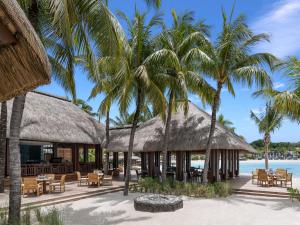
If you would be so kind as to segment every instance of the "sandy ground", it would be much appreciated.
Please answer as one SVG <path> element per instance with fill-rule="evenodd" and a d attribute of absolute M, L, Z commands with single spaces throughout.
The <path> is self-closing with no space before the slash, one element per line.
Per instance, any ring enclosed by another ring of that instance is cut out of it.
<path fill-rule="evenodd" d="M 184 208 L 174 212 L 162 213 L 156 213 L 138 212 L 134 210 L 133 203 L 133 199 L 140 194 L 130 194 L 129 197 L 123 197 L 121 192 L 116 193 L 82 200 L 71 203 L 66 203 L 55 207 L 61 209 L 66 225 L 112 225 L 116 224 L 121 225 L 299 225 L 300 217 L 300 203 L 285 199 L 251 197 L 235 195 L 225 199 L 198 199 L 184 198 Z"/>

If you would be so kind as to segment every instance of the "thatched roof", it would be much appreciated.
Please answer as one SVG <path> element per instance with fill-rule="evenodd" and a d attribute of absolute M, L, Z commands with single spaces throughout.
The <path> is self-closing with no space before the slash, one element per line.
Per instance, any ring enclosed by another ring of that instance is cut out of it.
<path fill-rule="evenodd" d="M 1 76 L 0 83 L 0 102 L 4 101 L 33 89 L 38 86 L 49 82 L 51 69 L 49 61 L 43 46 L 41 42 L 26 16 L 15 0 L 1 0 L 0 3 L 0 72 Z"/>
<path fill-rule="evenodd" d="M 206 146 L 210 125 L 211 119 L 210 115 L 196 106 L 192 103 L 189 103 L 189 110 L 186 118 L 182 109 L 180 109 L 172 116 L 170 137 L 168 146 L 170 151 L 195 151 L 204 152 Z M 158 116 L 142 124 L 137 128 L 134 143 L 134 152 L 151 151 L 162 151 L 164 128 L 164 124 L 160 117 Z M 248 144 L 235 134 L 230 131 L 220 124 L 217 123 L 212 145 L 212 149 L 217 149 L 240 150 L 248 152 L 255 152 L 255 150 Z M 117 129 L 111 130 L 111 140 L 108 147 L 109 151 L 115 152 L 119 151 L 124 152 L 128 150 L 129 139 L 130 133 L 130 129 Z"/>
<path fill-rule="evenodd" d="M 94 118 L 66 99 L 38 92 L 27 92 L 25 106 L 21 128 L 21 132 L 20 137 L 22 140 L 39 141 L 49 142 L 70 143 L 95 144 L 101 144 L 105 137 L 105 129 L 103 125 L 97 122 Z M 8 103 L 8 122 L 10 118 L 12 106 L 12 99 Z"/>

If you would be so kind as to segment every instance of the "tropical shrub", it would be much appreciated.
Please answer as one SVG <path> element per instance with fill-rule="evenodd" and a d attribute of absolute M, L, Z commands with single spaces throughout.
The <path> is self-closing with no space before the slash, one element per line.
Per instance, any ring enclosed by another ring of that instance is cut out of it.
<path fill-rule="evenodd" d="M 162 182 L 156 178 L 146 177 L 147 178 L 140 179 L 137 184 L 132 185 L 130 191 L 132 192 L 149 193 L 153 193 L 171 195 L 183 195 L 191 197 L 203 197 L 207 198 L 226 197 L 232 194 L 232 190 L 230 184 L 225 182 L 218 182 L 211 184 L 187 183 L 182 182 L 172 179 L 168 179 L 164 182 Z"/>
<path fill-rule="evenodd" d="M 296 200 L 300 201 L 300 191 L 296 188 L 288 188 L 287 190 L 289 195 L 293 202 L 294 199 L 298 199 Z"/>
<path fill-rule="evenodd" d="M 28 208 L 22 211 L 21 220 L 21 221 L 14 223 L 17 225 L 33 225 L 31 224 L 40 225 L 62 225 L 64 224 L 60 213 L 56 208 L 53 208 L 43 212 L 41 209 L 37 209 L 33 210 Z M 6 208 L 0 208 L 0 225 L 9 225 L 8 222 L 8 209 Z M 10 225 L 14 225 L 15 224 L 10 224 Z"/>

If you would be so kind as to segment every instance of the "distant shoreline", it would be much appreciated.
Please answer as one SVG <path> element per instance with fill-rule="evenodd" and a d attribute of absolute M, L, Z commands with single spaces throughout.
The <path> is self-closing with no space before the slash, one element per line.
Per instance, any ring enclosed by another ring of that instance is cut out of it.
<path fill-rule="evenodd" d="M 300 159 L 295 160 L 291 159 L 293 160 L 273 160 L 269 159 L 269 162 L 280 163 L 300 163 Z M 264 159 L 260 160 L 253 160 L 249 159 L 247 160 L 240 160 L 240 163 L 250 163 L 248 162 L 255 163 L 264 163 L 265 160 Z M 191 161 L 198 162 L 203 162 L 204 164 L 204 160 L 193 160 Z"/>

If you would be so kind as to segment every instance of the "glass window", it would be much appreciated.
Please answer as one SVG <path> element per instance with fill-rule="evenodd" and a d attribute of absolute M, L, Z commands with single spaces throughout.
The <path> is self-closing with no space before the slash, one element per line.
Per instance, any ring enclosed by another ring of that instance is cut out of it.
<path fill-rule="evenodd" d="M 72 162 L 72 149 L 70 148 L 57 148 L 57 156 L 58 158 L 62 158 L 62 161 L 67 162 Z"/>
<path fill-rule="evenodd" d="M 95 158 L 95 148 L 93 147 L 88 147 L 88 162 L 95 162 L 96 161 Z"/>

